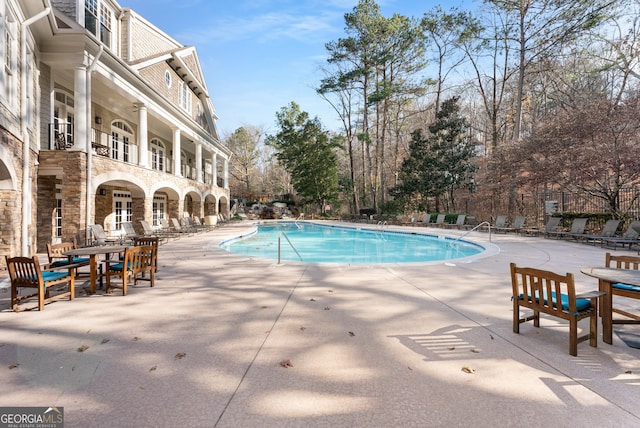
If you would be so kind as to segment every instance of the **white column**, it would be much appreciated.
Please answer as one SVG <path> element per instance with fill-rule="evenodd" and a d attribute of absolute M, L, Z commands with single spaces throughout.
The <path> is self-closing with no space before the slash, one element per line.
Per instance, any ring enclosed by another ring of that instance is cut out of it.
<path fill-rule="evenodd" d="M 141 103 L 137 103 L 135 104 L 138 109 L 138 133 L 137 137 L 138 141 L 138 165 L 144 167 L 149 168 L 148 137 L 147 114 L 147 108 L 145 104 Z"/>
<path fill-rule="evenodd" d="M 194 141 L 195 148 L 196 166 L 196 181 L 199 182 L 203 182 L 202 169 L 202 146 L 200 142 L 196 141 Z"/>
<path fill-rule="evenodd" d="M 228 170 L 229 161 L 228 159 L 224 159 L 224 189 L 229 189 L 229 183 L 228 178 L 229 168 Z"/>
<path fill-rule="evenodd" d="M 83 65 L 75 68 L 74 91 L 75 110 L 74 127 L 74 144 L 71 150 L 79 150 L 87 152 L 87 151 L 91 150 L 91 143 L 87 137 L 88 135 L 88 125 L 89 123 L 87 115 L 88 108 L 87 79 L 86 67 Z"/>
<path fill-rule="evenodd" d="M 216 187 L 218 186 L 217 181 L 217 153 L 213 152 L 212 157 L 212 185 Z"/>
<path fill-rule="evenodd" d="M 173 170 L 174 175 L 181 177 L 182 176 L 181 171 L 181 134 L 179 128 L 175 128 L 173 138 L 173 160 L 174 166 Z"/>

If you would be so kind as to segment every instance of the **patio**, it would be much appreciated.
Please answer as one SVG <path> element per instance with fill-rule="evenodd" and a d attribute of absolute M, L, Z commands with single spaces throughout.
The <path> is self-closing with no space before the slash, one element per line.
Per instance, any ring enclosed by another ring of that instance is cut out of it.
<path fill-rule="evenodd" d="M 53 302 L 41 312 L 10 313 L 8 289 L 0 289 L 0 406 L 64 406 L 66 427 L 123 427 L 146 426 L 222 427 L 347 426 L 356 427 L 425 426 L 639 426 L 640 350 L 626 345 L 617 333 L 629 332 L 629 341 L 640 341 L 640 326 L 616 326 L 612 345 L 603 344 L 600 324 L 597 349 L 580 343 L 577 358 L 568 355 L 568 325 L 543 315 L 540 329 L 524 323 L 520 335 L 513 334 L 509 263 L 575 274 L 578 292 L 597 289 L 597 281 L 580 273 L 582 265 L 603 265 L 606 249 L 570 242 L 509 234 L 491 235 L 499 253 L 467 263 L 395 266 L 327 266 L 253 259 L 224 252 L 210 244 L 245 232 L 253 226 L 249 222 L 225 225 L 214 230 L 169 242 L 159 247 L 159 268 L 154 289 L 145 284 L 130 288 L 127 296 L 98 294 L 87 297 L 79 280 L 75 300 Z M 425 232 L 458 236 L 465 231 L 421 228 Z M 472 232 L 471 240 L 486 242 L 488 233 Z"/>

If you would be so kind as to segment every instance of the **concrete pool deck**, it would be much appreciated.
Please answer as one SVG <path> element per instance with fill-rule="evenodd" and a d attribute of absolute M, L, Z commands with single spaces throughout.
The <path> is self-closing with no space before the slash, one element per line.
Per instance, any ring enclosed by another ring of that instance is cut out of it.
<path fill-rule="evenodd" d="M 44 311 L 10 312 L 7 289 L 0 291 L 0 406 L 64 406 L 65 427 L 292 427 L 559 426 L 598 426 L 635 427 L 640 425 L 640 350 L 627 346 L 615 332 L 611 346 L 602 342 L 600 324 L 597 349 L 581 342 L 576 358 L 568 354 L 568 325 L 543 315 L 540 330 L 527 323 L 518 335 L 513 333 L 509 263 L 575 274 L 578 291 L 597 289 L 597 281 L 578 272 L 581 265 L 603 265 L 606 249 L 577 243 L 508 234 L 492 234 L 493 255 L 461 262 L 401 266 L 318 265 L 253 259 L 224 252 L 211 244 L 248 231 L 252 223 L 242 222 L 164 244 L 159 249 L 159 268 L 154 289 L 145 284 L 130 288 L 129 295 L 85 295 L 79 282 L 76 300 L 53 302 Z M 414 227 L 416 231 L 457 236 L 464 232 Z M 616 332 L 625 331 L 640 339 L 640 326 L 615 326 Z M 489 234 L 474 232 L 468 237 L 477 242 L 486 241 Z"/>

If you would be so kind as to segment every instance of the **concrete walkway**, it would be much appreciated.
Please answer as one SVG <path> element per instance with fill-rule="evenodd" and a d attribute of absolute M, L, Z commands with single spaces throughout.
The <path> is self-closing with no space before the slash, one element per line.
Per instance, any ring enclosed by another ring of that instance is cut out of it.
<path fill-rule="evenodd" d="M 245 221 L 161 245 L 156 287 L 145 284 L 131 288 L 128 295 L 86 295 L 78 284 L 77 300 L 52 302 L 44 311 L 9 312 L 9 292 L 0 292 L 0 406 L 64 406 L 65 427 L 478 427 L 601 426 L 632 427 L 640 426 L 640 350 L 629 347 L 614 333 L 614 345 L 603 344 L 599 335 L 598 349 L 581 342 L 576 358 L 568 354 L 568 325 L 544 316 L 539 330 L 524 324 L 519 335 L 513 334 L 509 263 L 576 274 L 578 291 L 597 289 L 597 281 L 578 272 L 581 265 L 603 265 L 606 249 L 549 239 L 492 234 L 493 255 L 460 263 L 378 266 L 318 265 L 289 262 L 279 266 L 274 263 L 226 253 L 212 244 L 255 227 Z M 458 235 L 462 232 L 415 227 L 414 231 Z M 640 326 L 615 327 L 640 337 Z M 489 234 L 473 232 L 469 238 L 485 243 Z"/>

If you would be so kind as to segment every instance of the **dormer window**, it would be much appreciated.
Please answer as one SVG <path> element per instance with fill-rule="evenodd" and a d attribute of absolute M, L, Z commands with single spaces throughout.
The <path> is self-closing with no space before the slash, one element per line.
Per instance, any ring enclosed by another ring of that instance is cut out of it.
<path fill-rule="evenodd" d="M 108 47 L 110 47 L 112 30 L 112 11 L 108 8 L 106 4 L 97 0 L 85 0 L 85 28 L 101 40 L 100 41 Z"/>

